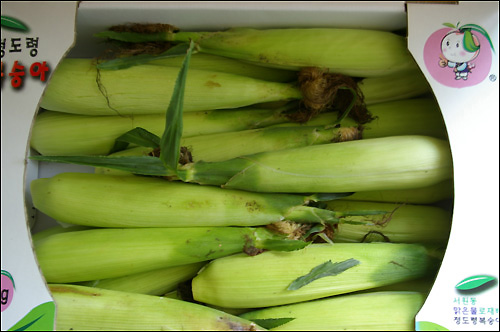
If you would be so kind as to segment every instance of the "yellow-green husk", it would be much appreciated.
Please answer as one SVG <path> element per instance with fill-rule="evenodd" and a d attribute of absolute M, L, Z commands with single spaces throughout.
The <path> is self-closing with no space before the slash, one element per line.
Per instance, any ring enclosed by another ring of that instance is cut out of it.
<path fill-rule="evenodd" d="M 256 308 L 281 305 L 300 302 L 372 288 L 426 276 L 434 270 L 433 261 L 428 254 L 426 248 L 417 244 L 373 243 L 338 243 L 334 244 L 313 244 L 300 250 L 285 252 L 268 251 L 256 256 L 233 255 L 212 261 L 194 278 L 192 283 L 194 300 L 228 308 Z M 359 264 L 336 275 L 318 279 L 297 290 L 287 290 L 288 286 L 296 279 L 309 273 L 313 268 L 330 260 L 334 263 L 344 261 L 349 259 L 359 260 Z"/>
<path fill-rule="evenodd" d="M 200 227 L 196 228 L 130 228 L 126 229 L 116 228 L 93 229 L 52 235 L 34 248 L 40 267 L 47 282 L 52 283 L 67 283 L 112 278 L 164 268 L 177 266 L 206 261 L 244 251 L 245 246 L 251 245 L 262 249 L 266 240 L 276 238 L 272 233 L 262 229 L 238 227 Z"/>
<path fill-rule="evenodd" d="M 453 178 L 452 163 L 450 148 L 447 141 L 425 136 L 405 135 L 318 145 L 256 154 L 219 162 L 199 162 L 181 166 L 177 174 L 183 181 L 204 184 L 219 185 L 229 189 L 269 192 L 309 193 L 314 192 L 348 192 L 382 190 L 395 190 L 419 188 L 432 185 Z"/>
<path fill-rule="evenodd" d="M 148 65 L 139 65 L 119 70 L 100 70 L 99 75 L 91 59 L 65 58 L 58 66 L 54 72 L 39 106 L 47 110 L 86 115 L 118 115 L 165 114 L 172 95 L 179 68 L 175 67 Z M 301 93 L 292 84 L 259 80 L 244 76 L 218 72 L 190 69 L 187 75 L 183 112 L 217 109 L 225 109 L 242 107 L 257 103 L 301 98 Z"/>
<path fill-rule="evenodd" d="M 404 243 L 421 243 L 446 245 L 449 236 L 451 225 L 451 213 L 443 208 L 432 206 L 374 202 L 352 201 L 342 199 L 327 202 L 327 208 L 337 211 L 369 210 L 392 211 L 372 225 L 366 225 L 342 223 L 337 225 L 334 237 L 334 242 L 381 242 Z"/>
<path fill-rule="evenodd" d="M 86 282 L 81 285 L 92 287 L 126 292 L 160 296 L 172 291 L 181 283 L 192 279 L 196 274 L 206 263 L 204 262 L 195 263 L 159 269 L 128 275 L 121 277 L 97 280 Z"/>
<path fill-rule="evenodd" d="M 363 294 L 349 294 L 318 300 L 258 310 L 242 314 L 240 317 L 251 320 L 281 318 L 295 318 L 289 322 L 269 330 L 273 331 L 303 331 L 307 330 L 322 331 L 335 331 L 339 330 L 356 331 L 413 331 L 415 317 L 425 301 L 425 295 L 418 292 L 401 291 L 393 292 L 374 292 Z"/>
<path fill-rule="evenodd" d="M 61 284 L 49 284 L 49 288 L 57 306 L 57 311 L 55 325 L 56 330 L 74 330 L 78 331 L 91 330 L 109 331 L 114 330 L 120 331 L 127 330 L 154 330 L 161 331 L 170 330 L 175 331 L 218 330 L 222 331 L 235 330 L 264 330 L 253 322 L 201 305 L 169 298 L 110 290 L 99 289 L 82 286 Z"/>

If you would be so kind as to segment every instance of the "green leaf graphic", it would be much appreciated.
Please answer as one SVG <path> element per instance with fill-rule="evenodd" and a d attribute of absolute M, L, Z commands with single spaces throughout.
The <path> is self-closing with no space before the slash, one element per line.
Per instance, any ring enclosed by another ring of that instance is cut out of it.
<path fill-rule="evenodd" d="M 495 280 L 495 278 L 490 276 L 480 275 L 475 275 L 477 276 L 472 276 L 464 279 L 457 284 L 456 284 L 455 288 L 459 290 L 469 290 L 477 288 L 483 285 L 488 282 Z"/>
<path fill-rule="evenodd" d="M 8 331 L 53 331 L 54 329 L 55 305 L 53 301 L 41 304 L 33 309 L 19 321 L 15 325 L 11 327 Z"/>
<path fill-rule="evenodd" d="M 11 17 L 5 16 L 1 16 L 1 26 L 15 30 L 28 31 L 29 29 L 24 23 L 17 19 Z"/>
<path fill-rule="evenodd" d="M 456 28 L 456 26 L 454 24 L 450 23 L 443 23 L 444 26 L 452 28 Z"/>
<path fill-rule="evenodd" d="M 417 322 L 416 323 L 416 331 L 448 331 L 450 330 L 438 324 L 432 322 L 424 321 L 419 321 Z"/>

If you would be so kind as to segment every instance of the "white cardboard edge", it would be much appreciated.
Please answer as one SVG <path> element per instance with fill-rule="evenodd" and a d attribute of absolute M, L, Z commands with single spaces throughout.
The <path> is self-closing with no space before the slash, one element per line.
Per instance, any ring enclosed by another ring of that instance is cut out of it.
<path fill-rule="evenodd" d="M 1 166 L 1 192 L 2 196 L 1 207 L 2 243 L 1 260 L 2 278 L 5 270 L 13 277 L 15 287 L 9 294 L 12 300 L 6 310 L 2 304 L 1 326 L 3 331 L 9 329 L 33 309 L 42 304 L 53 302 L 34 255 L 31 241 L 30 228 L 34 220 L 28 197 L 25 193 L 30 177 L 37 175 L 37 165 L 27 161 L 29 136 L 33 120 L 46 84 L 30 75 L 30 67 L 33 63 L 46 61 L 50 69 L 49 75 L 74 42 L 75 25 L 77 2 L 2 2 L 2 16 L 8 16 L 19 20 L 29 27 L 29 31 L 9 30 L 2 27 L 2 40 L 6 38 L 5 53 L 2 59 L 3 67 L 1 113 L 2 119 Z M 25 66 L 25 74 L 22 88 L 13 88 L 10 84 L 9 74 L 15 61 Z M 26 38 L 38 38 L 38 53 L 34 56 L 30 56 L 30 50 L 26 46 Z M 11 47 L 10 43 L 13 38 L 19 38 L 21 52 L 10 52 Z M 4 279 L 2 279 L 2 299 L 4 295 Z M 56 34 L 59 38 L 53 38 Z"/>
<path fill-rule="evenodd" d="M 488 330 L 498 331 L 498 289 L 499 263 L 498 246 L 499 241 L 498 182 L 499 167 L 498 160 L 499 105 L 498 84 L 498 54 L 492 51 L 491 68 L 484 80 L 477 84 L 461 88 L 445 85 L 434 71 L 429 70 L 426 60 L 425 46 L 431 35 L 444 28 L 444 23 L 476 24 L 484 28 L 490 36 L 498 53 L 498 2 L 476 2 L 461 2 L 457 5 L 441 5 L 437 4 L 430 6 L 414 3 L 408 3 L 408 13 L 409 49 L 426 77 L 440 106 L 447 128 L 454 165 L 454 182 L 455 192 L 452 228 L 445 256 L 433 287 L 423 307 L 416 317 L 416 326 L 422 330 L 442 327 L 455 331 Z M 455 286 L 466 278 L 483 275 L 495 277 L 497 282 L 480 292 L 456 290 Z M 481 52 L 491 52 L 490 46 L 481 44 Z M 482 63 L 478 63 L 470 75 L 477 74 Z M 429 323 L 439 325 L 430 327 Z M 480 318 L 484 318 L 485 322 L 481 323 Z M 486 314 L 481 314 L 483 308 Z"/>

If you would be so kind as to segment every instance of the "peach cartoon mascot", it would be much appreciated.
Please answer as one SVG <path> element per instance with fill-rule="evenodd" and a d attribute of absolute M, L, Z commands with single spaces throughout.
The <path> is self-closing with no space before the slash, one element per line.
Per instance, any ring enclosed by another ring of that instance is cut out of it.
<path fill-rule="evenodd" d="M 454 29 L 445 35 L 441 42 L 441 53 L 439 62 L 439 66 L 443 68 L 448 67 L 453 69 L 456 80 L 467 80 L 469 74 L 475 66 L 472 62 L 479 54 L 481 46 L 478 37 L 471 31 L 476 31 L 484 35 L 488 40 L 493 49 L 492 43 L 486 31 L 478 25 L 472 24 L 467 24 L 460 27 L 447 23 L 445 25 Z"/>

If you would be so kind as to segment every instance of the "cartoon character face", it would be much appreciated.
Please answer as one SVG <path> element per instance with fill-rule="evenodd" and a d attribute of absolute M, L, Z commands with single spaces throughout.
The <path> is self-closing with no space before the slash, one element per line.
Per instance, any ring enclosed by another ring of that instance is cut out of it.
<path fill-rule="evenodd" d="M 479 48 L 475 51 L 467 51 L 464 46 L 464 33 L 458 31 L 454 31 L 447 34 L 443 39 L 441 45 L 441 49 L 444 56 L 448 61 L 459 63 L 463 63 L 468 62 L 476 58 L 479 53 Z M 473 35 L 474 43 L 477 45 L 479 45 L 477 38 Z"/>

